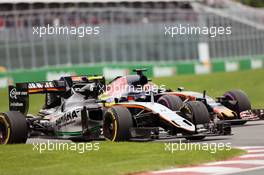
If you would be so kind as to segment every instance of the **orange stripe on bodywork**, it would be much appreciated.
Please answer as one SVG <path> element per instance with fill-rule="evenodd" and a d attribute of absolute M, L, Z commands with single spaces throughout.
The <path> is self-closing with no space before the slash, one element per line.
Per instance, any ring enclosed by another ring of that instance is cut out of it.
<path fill-rule="evenodd" d="M 46 91 L 64 91 L 64 88 L 42 88 L 40 89 L 36 88 L 34 89 L 29 89 L 28 93 L 29 92 L 30 93 L 34 93 Z"/>
<path fill-rule="evenodd" d="M 115 105 L 128 107 L 141 109 L 145 109 L 149 111 L 151 111 L 149 109 L 143 106 L 137 105 L 123 104 L 115 104 Z"/>
<path fill-rule="evenodd" d="M 188 95 L 182 94 L 175 92 L 172 92 L 168 93 L 168 94 L 177 96 L 187 98 L 185 99 L 190 99 L 191 101 L 195 101 L 196 99 L 196 97 Z"/>

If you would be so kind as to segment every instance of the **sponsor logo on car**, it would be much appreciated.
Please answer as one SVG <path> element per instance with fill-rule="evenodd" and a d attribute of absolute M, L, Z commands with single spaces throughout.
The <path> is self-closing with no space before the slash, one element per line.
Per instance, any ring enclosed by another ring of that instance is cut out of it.
<path fill-rule="evenodd" d="M 10 89 L 10 94 L 9 94 L 11 99 L 17 99 L 17 96 L 24 96 L 28 95 L 28 93 L 24 91 L 17 91 L 16 87 L 15 89 L 14 87 L 11 91 Z"/>
<path fill-rule="evenodd" d="M 64 125 L 70 123 L 68 122 L 72 123 L 72 119 L 73 120 L 79 117 L 80 111 L 81 110 L 75 110 L 73 111 L 65 113 L 62 117 L 61 117 L 56 120 L 56 126 L 59 126 Z"/>
<path fill-rule="evenodd" d="M 15 107 L 23 107 L 24 105 L 25 104 L 21 103 L 15 102 L 17 103 L 10 103 L 10 106 Z"/>
<path fill-rule="evenodd" d="M 45 82 L 41 83 L 29 83 L 28 86 L 29 89 L 33 89 L 44 88 L 53 88 L 54 86 L 55 85 L 51 82 Z"/>

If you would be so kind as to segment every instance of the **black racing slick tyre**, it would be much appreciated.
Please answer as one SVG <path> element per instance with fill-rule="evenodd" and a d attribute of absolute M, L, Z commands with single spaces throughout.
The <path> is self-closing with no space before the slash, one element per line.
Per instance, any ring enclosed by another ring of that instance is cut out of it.
<path fill-rule="evenodd" d="M 113 141 L 129 141 L 131 137 L 130 130 L 131 127 L 133 127 L 133 121 L 132 116 L 130 112 L 126 107 L 120 106 L 112 106 L 114 107 L 108 109 L 104 115 L 103 126 L 103 133 L 106 139 Z"/>
<path fill-rule="evenodd" d="M 184 105 L 181 109 L 181 110 L 185 115 L 187 120 L 188 120 L 194 124 L 195 126 L 203 124 L 209 124 L 210 122 L 210 115 L 206 107 L 202 102 L 198 101 L 189 101 L 184 104 Z M 201 140 L 205 138 L 205 136 L 189 136 L 191 137 L 186 137 L 187 140 Z"/>
<path fill-rule="evenodd" d="M 28 136 L 28 131 L 27 122 L 25 116 L 19 112 L 14 111 L 10 111 L 5 113 L 0 113 L 0 144 L 19 144 L 26 143 Z"/>
<path fill-rule="evenodd" d="M 157 103 L 161 104 L 165 106 L 173 111 L 179 111 L 182 106 L 183 103 L 180 97 L 173 95 L 164 95 L 160 97 L 157 101 Z"/>
<path fill-rule="evenodd" d="M 227 105 L 226 107 L 233 111 L 237 113 L 237 114 L 240 119 L 240 113 L 244 111 L 250 110 L 251 108 L 251 104 L 249 99 L 245 92 L 241 90 L 232 90 L 224 93 L 224 97 L 228 100 L 233 100 L 237 102 L 235 105 Z"/>

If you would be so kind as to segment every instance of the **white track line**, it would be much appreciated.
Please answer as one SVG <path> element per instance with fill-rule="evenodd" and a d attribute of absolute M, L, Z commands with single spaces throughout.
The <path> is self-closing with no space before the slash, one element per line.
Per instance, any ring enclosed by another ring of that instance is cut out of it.
<path fill-rule="evenodd" d="M 236 164 L 250 164 L 263 165 L 264 167 L 264 160 L 235 160 L 233 161 L 223 161 L 217 162 L 206 164 L 207 165 L 221 165 Z"/>
<path fill-rule="evenodd" d="M 242 147 L 234 147 L 236 148 L 245 150 L 252 149 L 256 149 L 263 148 L 264 150 L 264 146 L 244 146 Z"/>
<path fill-rule="evenodd" d="M 246 147 L 235 147 L 241 149 L 242 149 L 247 151 L 248 152 L 244 155 L 237 157 L 238 159 L 223 161 L 216 162 L 204 164 L 198 166 L 182 168 L 176 168 L 158 171 L 153 172 L 149 172 L 152 174 L 169 173 L 173 174 L 174 173 L 178 173 L 191 172 L 196 173 L 215 174 L 220 175 L 244 172 L 255 170 L 262 169 L 264 168 L 264 147 L 262 146 L 248 146 Z M 243 165 L 253 165 L 257 166 L 253 168 L 243 168 Z M 260 160 L 246 160 L 248 159 L 243 160 L 239 160 L 239 158 L 255 158 Z M 231 165 L 233 167 L 226 167 L 227 165 Z M 263 157 L 263 159 L 259 159 L 259 158 Z"/>
<path fill-rule="evenodd" d="M 255 153 L 264 152 L 264 149 L 259 149 L 255 150 L 247 150 L 248 153 Z"/>
<path fill-rule="evenodd" d="M 182 168 L 167 170 L 162 171 L 154 172 L 155 174 L 164 173 L 168 173 L 185 172 L 189 172 L 206 173 L 219 173 L 232 172 L 236 172 L 240 170 L 242 168 L 236 168 L 224 167 L 218 166 L 220 167 L 214 166 L 216 167 L 198 167 L 186 168 Z"/>
<path fill-rule="evenodd" d="M 260 157 L 264 157 L 264 154 L 247 154 L 245 155 L 239 156 L 239 158 L 248 158 L 257 157 L 255 158 Z"/>

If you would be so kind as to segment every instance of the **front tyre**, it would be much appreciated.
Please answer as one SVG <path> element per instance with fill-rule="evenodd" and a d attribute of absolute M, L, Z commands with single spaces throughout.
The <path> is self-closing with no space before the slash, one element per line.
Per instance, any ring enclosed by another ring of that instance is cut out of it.
<path fill-rule="evenodd" d="M 224 97 L 228 100 L 232 100 L 236 101 L 236 104 L 232 104 L 226 105 L 226 107 L 233 111 L 237 113 L 238 117 L 241 118 L 240 115 L 241 112 L 246 111 L 251 109 L 251 104 L 249 99 L 245 92 L 241 90 L 233 90 L 225 92 Z"/>
<path fill-rule="evenodd" d="M 162 104 L 164 106 L 165 106 L 173 111 L 179 111 L 182 106 L 183 103 L 180 97 L 173 95 L 164 95 L 160 97 L 157 101 L 157 103 Z"/>
<path fill-rule="evenodd" d="M 103 126 L 103 132 L 106 139 L 108 139 L 112 141 L 126 141 L 130 140 L 131 137 L 130 132 L 130 128 L 133 127 L 133 121 L 132 116 L 130 112 L 126 107 L 120 106 L 112 106 L 114 107 L 110 108 L 106 111 L 104 115 Z"/>
<path fill-rule="evenodd" d="M 19 112 L 14 111 L 10 111 L 5 113 L 0 113 L 0 144 L 17 144 L 26 143 L 28 136 L 28 131 L 27 122 L 25 116 Z"/>
<path fill-rule="evenodd" d="M 202 102 L 198 101 L 189 101 L 184 104 L 184 105 L 181 109 L 181 110 L 185 115 L 186 116 L 185 118 L 191 122 L 197 127 L 197 125 L 202 125 L 211 123 L 210 122 L 210 115 L 206 107 Z M 189 136 L 191 137 L 186 137 L 187 140 L 201 140 L 205 138 L 205 136 Z"/>

